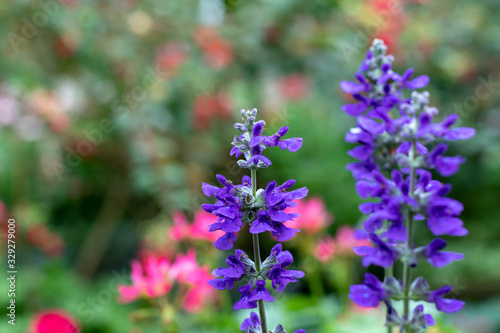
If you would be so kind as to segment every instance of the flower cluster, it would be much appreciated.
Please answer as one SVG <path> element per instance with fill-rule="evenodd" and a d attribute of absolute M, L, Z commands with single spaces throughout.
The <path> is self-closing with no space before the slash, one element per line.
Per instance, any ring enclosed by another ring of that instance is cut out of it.
<path fill-rule="evenodd" d="M 132 269 L 131 277 L 132 281 L 132 286 L 121 285 L 117 287 L 120 294 L 120 302 L 125 303 L 129 303 L 141 298 L 158 298 L 167 295 L 173 288 L 174 284 L 182 285 L 184 293 L 175 297 L 181 299 L 181 305 L 184 310 L 193 313 L 201 311 L 204 305 L 215 299 L 215 294 L 212 289 L 206 283 L 211 277 L 207 267 L 200 267 L 195 257 L 195 253 L 191 250 L 186 255 L 180 254 L 176 257 L 176 260 L 172 263 L 166 258 L 150 255 L 145 259 L 144 263 L 134 260 L 131 265 Z"/>
<path fill-rule="evenodd" d="M 297 282 L 297 279 L 304 276 L 304 272 L 286 269 L 294 262 L 291 253 L 282 249 L 282 245 L 278 244 L 273 247 L 269 256 L 262 262 L 260 257 L 259 234 L 269 231 L 279 242 L 291 239 L 300 230 L 287 226 L 288 222 L 293 221 L 300 214 L 286 212 L 287 208 L 297 206 L 297 200 L 304 198 L 308 191 L 305 187 L 291 190 L 296 180 L 288 180 L 279 186 L 275 181 L 271 182 L 263 189 L 257 189 L 256 170 L 269 167 L 272 163 L 263 153 L 265 149 L 278 146 L 282 149 L 294 152 L 302 147 L 302 138 L 283 139 L 289 127 L 282 127 L 275 134 L 268 136 L 263 134 L 265 122 L 261 120 L 256 121 L 257 109 L 241 111 L 244 123 L 236 123 L 235 127 L 241 133 L 234 137 L 230 154 L 240 158 L 237 162 L 240 167 L 251 170 L 251 177 L 244 176 L 241 184 L 236 185 L 221 175 L 216 176 L 222 188 L 204 183 L 201 187 L 205 195 L 216 199 L 215 204 L 202 204 L 204 210 L 217 216 L 217 221 L 209 226 L 209 232 L 221 231 L 225 233 L 212 244 L 218 249 L 227 250 L 232 248 L 237 239 L 237 234 L 245 224 L 253 236 L 254 253 L 254 261 L 242 250 L 236 250 L 234 255 L 229 255 L 226 260 L 227 267 L 216 268 L 212 273 L 216 278 L 207 282 L 218 290 L 233 289 L 236 283 L 244 282 L 238 289 L 241 298 L 234 304 L 234 310 L 259 308 L 260 317 L 252 312 L 251 316 L 243 321 L 241 329 L 246 332 L 269 333 L 265 316 L 264 302 L 273 302 L 275 298 L 266 287 L 266 282 L 270 280 L 272 288 L 281 293 L 288 283 Z M 286 332 L 282 325 L 277 325 L 272 332 Z"/>
<path fill-rule="evenodd" d="M 440 268 L 453 261 L 462 259 L 464 255 L 443 250 L 446 246 L 446 241 L 437 237 L 429 245 L 416 247 L 413 240 L 413 227 L 425 224 L 434 236 L 463 236 L 468 233 L 459 217 L 464 205 L 448 197 L 451 186 L 432 179 L 431 169 L 443 177 L 455 174 L 465 159 L 460 156 L 444 156 L 448 147 L 446 141 L 464 140 L 475 136 L 474 128 L 450 128 L 457 121 L 457 114 L 448 115 L 440 122 L 433 122 L 433 118 L 438 115 L 438 109 L 429 106 L 429 93 L 412 91 L 410 98 L 405 97 L 405 91 L 426 87 L 429 81 L 427 75 L 412 79 L 413 70 L 409 69 L 402 75 L 393 71 L 391 65 L 393 57 L 386 54 L 386 48 L 382 41 L 375 39 L 356 76 L 357 82 L 341 82 L 341 88 L 352 95 L 359 102 L 342 106 L 346 113 L 357 118 L 357 126 L 347 133 L 346 141 L 359 144 L 348 153 L 358 161 L 347 166 L 356 181 L 356 189 L 361 198 L 377 198 L 377 202 L 367 202 L 360 205 L 360 211 L 369 216 L 364 223 L 364 230 L 374 246 L 357 246 L 354 251 L 360 255 L 364 266 L 375 265 L 386 268 L 392 267 L 398 259 L 404 264 L 403 280 L 399 281 L 388 273 L 383 282 L 373 275 L 366 273 L 364 284 L 351 286 L 350 298 L 359 305 L 373 307 L 384 301 L 387 307 L 387 325 L 400 327 L 402 332 L 419 332 L 428 325 L 433 325 L 434 321 L 431 316 L 423 313 L 423 306 L 418 306 L 410 313 L 409 300 L 434 303 L 439 311 L 454 312 L 460 310 L 465 303 L 442 297 L 452 289 L 448 285 L 432 292 L 424 278 L 418 277 L 411 282 L 411 269 L 417 266 L 421 259 L 425 259 L 434 267 Z M 404 307 L 402 315 L 392 305 L 392 300 L 403 300 Z"/>
<path fill-rule="evenodd" d="M 284 241 L 293 237 L 298 230 L 288 227 L 284 224 L 299 215 L 283 212 L 289 207 L 293 207 L 297 205 L 294 201 L 307 196 L 307 188 L 301 188 L 287 192 L 294 184 L 296 180 L 289 180 L 279 186 L 274 182 L 269 183 L 265 190 L 260 189 L 253 193 L 252 189 L 254 185 L 251 178 L 247 176 L 243 177 L 242 184 L 236 185 L 221 175 L 215 176 L 223 188 L 203 183 L 202 187 L 203 193 L 208 197 L 214 196 L 218 201 L 214 204 L 203 204 L 202 209 L 219 217 L 218 221 L 210 226 L 210 231 L 220 230 L 226 232 L 213 244 L 217 249 L 224 250 L 231 249 L 237 238 L 236 234 L 246 222 L 251 225 L 250 232 L 256 234 L 269 231 L 280 241 Z M 245 120 L 244 124 L 236 123 L 235 128 L 241 131 L 241 135 L 234 137 L 231 154 L 239 158 L 242 154 L 245 159 L 238 160 L 238 165 L 243 168 L 248 168 L 253 171 L 270 166 L 272 162 L 262 154 L 265 149 L 277 146 L 294 152 L 302 146 L 302 138 L 281 139 L 288 132 L 288 127 L 282 127 L 272 136 L 261 135 L 265 124 L 263 120 L 255 121 L 257 110 L 248 111 L 242 110 L 242 114 Z"/>

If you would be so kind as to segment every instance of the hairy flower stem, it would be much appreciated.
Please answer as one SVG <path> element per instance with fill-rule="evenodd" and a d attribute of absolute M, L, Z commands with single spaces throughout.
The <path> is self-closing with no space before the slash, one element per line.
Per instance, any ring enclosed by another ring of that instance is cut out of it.
<path fill-rule="evenodd" d="M 389 266 L 390 267 L 385 268 L 385 277 L 392 277 L 393 275 L 393 265 Z M 387 326 L 387 333 L 392 333 L 393 331 L 393 327 L 391 326 Z M 389 307 L 387 307 L 387 312 L 389 311 Z"/>
<path fill-rule="evenodd" d="M 409 257 L 404 263 L 403 280 L 404 292 L 403 315 L 406 320 L 410 319 L 409 318 L 410 312 L 409 305 L 410 299 L 411 271 L 411 267 L 409 261 Z M 415 183 L 415 176 L 416 170 L 414 165 L 415 153 L 415 143 L 413 140 L 411 148 L 409 152 L 409 158 L 411 170 L 410 173 L 410 180 L 409 197 L 414 199 Z M 406 215 L 407 239 L 406 244 L 407 252 L 409 255 L 411 248 L 412 244 L 413 230 L 413 223 L 414 215 L 409 208 Z M 405 324 L 405 333 L 412 333 L 412 329 Z"/>
<path fill-rule="evenodd" d="M 260 250 L 259 237 L 257 233 L 252 235 L 254 255 L 254 260 L 256 268 L 259 273 L 261 270 L 261 261 Z M 264 303 L 261 298 L 258 302 L 259 314 L 262 330 L 263 333 L 268 333 L 267 325 L 265 309 Z M 257 184 L 256 170 L 251 170 L 251 174 L 252 196 L 256 199 L 256 187 L 257 189 L 256 182 Z"/>

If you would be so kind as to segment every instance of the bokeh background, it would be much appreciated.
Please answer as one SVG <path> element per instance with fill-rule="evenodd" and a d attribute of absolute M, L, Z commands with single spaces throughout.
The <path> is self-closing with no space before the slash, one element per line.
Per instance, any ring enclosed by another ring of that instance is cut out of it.
<path fill-rule="evenodd" d="M 395 67 L 399 73 L 412 66 L 417 75 L 429 74 L 431 99 L 442 115 L 458 112 L 461 125 L 477 128 L 476 138 L 452 146 L 453 152 L 468 158 L 458 174 L 446 180 L 453 184 L 451 196 L 465 203 L 463 218 L 471 234 L 461 239 L 450 239 L 450 248 L 466 254 L 466 259 L 438 271 L 422 264 L 419 270 L 435 285 L 452 284 L 456 297 L 468 301 L 462 313 L 443 318 L 428 332 L 500 332 L 500 71 L 500 7 L 497 0 L 394 1 L 390 0 L 223 0 L 113 0 L 20 0 L 0 2 L 0 209 L 2 266 L 7 266 L 6 219 L 16 218 L 16 256 L 18 271 L 16 298 L 16 326 L 9 325 L 4 314 L 0 322 L 1 332 L 25 332 L 47 308 L 61 311 L 85 332 L 235 332 L 248 311 L 232 312 L 235 293 L 202 291 L 191 305 L 182 302 L 183 290 L 171 291 L 163 298 L 123 304 L 116 285 L 130 285 L 130 262 L 153 255 L 173 261 L 181 254 L 194 253 L 201 270 L 208 272 L 222 263 L 224 256 L 212 248 L 210 238 L 202 232 L 195 238 L 188 227 L 206 224 L 208 217 L 199 213 L 201 203 L 211 201 L 202 195 L 201 182 L 215 183 L 215 173 L 223 173 L 238 182 L 244 174 L 228 154 L 240 108 L 258 108 L 270 132 L 288 124 L 291 136 L 304 137 L 304 147 L 296 153 L 270 150 L 273 166 L 259 173 L 260 186 L 271 180 L 297 179 L 297 186 L 308 186 L 310 199 L 301 207 L 303 232 L 285 244 L 296 256 L 295 268 L 305 270 L 306 276 L 268 309 L 271 323 L 283 322 L 288 329 L 307 328 L 309 332 L 383 332 L 383 312 L 356 308 L 347 299 L 347 287 L 360 281 L 365 270 L 348 249 L 356 244 L 350 233 L 362 220 L 352 178 L 344 166 L 351 161 L 343 135 L 355 123 L 339 107 L 350 100 L 339 88 L 339 81 L 352 79 L 373 37 L 383 38 L 396 58 Z M 9 301 L 5 278 L 1 279 L 0 305 L 4 313 Z M 250 252 L 250 240 L 242 234 L 238 246 Z M 264 236 L 264 253 L 274 241 Z"/>

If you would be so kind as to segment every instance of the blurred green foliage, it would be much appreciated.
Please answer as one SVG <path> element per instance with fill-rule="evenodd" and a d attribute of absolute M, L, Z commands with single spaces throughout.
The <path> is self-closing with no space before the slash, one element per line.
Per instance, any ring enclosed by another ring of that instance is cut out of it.
<path fill-rule="evenodd" d="M 20 227 L 18 256 L 19 272 L 19 326 L 14 329 L 1 322 L 0 331 L 23 332 L 32 313 L 47 307 L 62 307 L 75 314 L 82 323 L 85 332 L 127 332 L 132 326 L 126 317 L 133 307 L 110 302 L 89 321 L 77 307 L 105 287 L 112 270 L 121 271 L 136 254 L 139 242 L 152 223 L 170 223 L 171 211 L 180 210 L 191 216 L 206 199 L 201 195 L 201 181 L 212 182 L 219 171 L 238 181 L 245 173 L 234 168 L 234 159 L 228 155 L 239 108 L 258 108 L 272 130 L 288 124 L 291 136 L 304 137 L 304 146 L 298 153 L 268 152 L 274 166 L 259 174 L 259 182 L 297 178 L 297 185 L 309 187 L 311 195 L 321 196 L 336 220 L 328 232 L 332 233 L 342 224 L 357 225 L 361 220 L 353 179 L 344 166 L 351 161 L 343 134 L 355 123 L 339 109 L 346 101 L 339 88 L 339 81 L 352 78 L 373 36 L 385 38 L 396 58 L 397 71 L 413 66 L 416 73 L 430 75 L 431 102 L 444 114 L 459 112 L 461 124 L 477 128 L 477 137 L 467 143 L 454 145 L 451 150 L 469 159 L 458 174 L 448 179 L 453 185 L 452 196 L 465 204 L 463 218 L 471 234 L 463 239 L 450 240 L 450 248 L 465 253 L 466 259 L 437 272 L 424 265 L 418 269 L 437 285 L 452 284 L 469 304 L 462 317 L 454 317 L 465 332 L 494 332 L 500 325 L 493 311 L 483 325 L 477 314 L 485 303 L 498 312 L 500 291 L 500 204 L 500 118 L 499 95 L 500 8 L 496 0 L 403 1 L 395 12 L 387 13 L 388 0 L 285 1 L 197 0 L 175 1 L 19 0 L 0 3 L 0 74 L 0 200 L 6 204 L 6 216 L 15 217 Z M 275 314 L 293 321 L 291 326 L 309 325 L 312 332 L 359 332 L 362 328 L 348 328 L 353 322 L 371 328 L 380 317 L 328 320 L 343 313 L 333 286 L 323 300 L 310 299 L 306 285 L 296 294 L 285 297 Z M 215 322 L 209 310 L 190 324 L 197 325 L 236 327 L 238 321 L 228 311 Z M 430 235 L 422 234 L 418 237 L 424 244 Z M 358 281 L 363 270 L 356 270 Z M 0 304 L 8 304 L 3 295 Z"/>

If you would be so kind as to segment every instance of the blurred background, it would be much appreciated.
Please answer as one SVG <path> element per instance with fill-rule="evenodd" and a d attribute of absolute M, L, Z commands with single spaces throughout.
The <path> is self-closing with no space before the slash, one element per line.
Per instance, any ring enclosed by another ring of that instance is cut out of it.
<path fill-rule="evenodd" d="M 455 289 L 453 296 L 468 302 L 461 313 L 438 319 L 438 325 L 428 332 L 500 332 L 500 84 L 500 8 L 497 1 L 295 0 L 252 1 L 234 0 L 121 0 L 20 0 L 0 2 L 0 211 L 2 267 L 7 267 L 7 218 L 16 218 L 16 259 L 17 263 L 16 326 L 8 325 L 5 314 L 0 322 L 1 332 L 235 332 L 249 311 L 231 311 L 237 294 L 204 288 L 212 269 L 223 264 L 225 254 L 211 247 L 215 237 L 205 231 L 214 218 L 199 211 L 201 203 L 212 202 L 201 193 L 201 182 L 215 183 L 215 173 L 221 173 L 238 182 L 245 173 L 228 154 L 240 108 L 256 108 L 266 121 L 268 134 L 284 125 L 290 126 L 289 136 L 304 137 L 304 147 L 296 153 L 269 150 L 273 166 L 258 173 L 261 187 L 271 180 L 297 179 L 297 186 L 308 186 L 310 195 L 296 209 L 303 215 L 296 223 L 303 231 L 284 245 L 295 254 L 294 268 L 306 271 L 306 277 L 292 286 L 267 309 L 272 328 L 281 321 L 290 332 L 302 327 L 311 332 L 383 332 L 384 311 L 357 308 L 347 300 L 348 285 L 361 282 L 365 269 L 351 251 L 358 244 L 351 232 L 363 221 L 353 179 L 344 166 L 351 161 L 343 135 L 355 122 L 339 108 L 350 100 L 339 88 L 340 80 L 352 80 L 373 38 L 383 39 L 396 59 L 394 68 L 400 73 L 409 67 L 430 76 L 431 103 L 440 109 L 441 117 L 455 111 L 460 117 L 460 125 L 477 128 L 476 138 L 452 146 L 452 152 L 468 158 L 458 174 L 445 180 L 453 185 L 451 196 L 465 203 L 463 218 L 470 234 L 462 239 L 450 239 L 450 250 L 465 253 L 466 259 L 438 271 L 423 263 L 419 269 L 435 287 L 450 283 Z M 178 278 L 172 288 L 142 299 L 127 298 L 121 285 L 130 285 L 130 264 L 164 259 L 177 267 L 190 266 L 198 281 Z M 0 305 L 4 310 L 9 304 L 6 279 L 1 279 Z M 243 231 L 236 246 L 250 252 L 252 244 Z M 275 242 L 266 235 L 261 246 L 266 254 Z M 424 234 L 419 240 L 424 244 L 429 241 Z"/>

